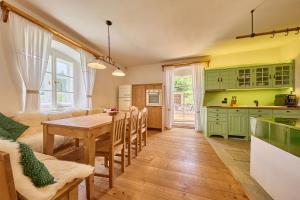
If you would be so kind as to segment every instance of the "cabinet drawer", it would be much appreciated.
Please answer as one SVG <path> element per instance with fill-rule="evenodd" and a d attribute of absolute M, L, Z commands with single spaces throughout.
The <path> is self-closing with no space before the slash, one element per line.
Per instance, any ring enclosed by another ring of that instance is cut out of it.
<path fill-rule="evenodd" d="M 218 122 L 216 121 L 223 122 L 227 122 L 227 120 L 228 122 L 227 117 L 208 117 L 207 120 L 209 122 Z"/>
<path fill-rule="evenodd" d="M 273 112 L 272 110 L 268 109 L 249 109 L 249 114 L 251 115 L 255 115 L 268 116 L 272 116 Z"/>
<path fill-rule="evenodd" d="M 248 114 L 248 109 L 240 109 L 236 108 L 238 109 L 229 109 L 228 113 L 230 114 L 233 113 L 244 114 Z"/>
<path fill-rule="evenodd" d="M 217 118 L 227 118 L 227 114 L 225 113 L 211 112 L 210 111 L 207 115 L 208 117 Z"/>
<path fill-rule="evenodd" d="M 255 117 L 255 118 L 259 117 L 268 118 L 272 118 L 273 116 L 274 115 L 260 114 L 249 114 L 249 119 L 251 117 Z"/>
<path fill-rule="evenodd" d="M 273 116 L 276 117 L 300 117 L 300 110 L 286 109 L 288 110 L 273 110 Z"/>
<path fill-rule="evenodd" d="M 208 113 L 217 113 L 222 114 L 220 113 L 227 114 L 227 109 L 219 108 L 208 108 Z"/>

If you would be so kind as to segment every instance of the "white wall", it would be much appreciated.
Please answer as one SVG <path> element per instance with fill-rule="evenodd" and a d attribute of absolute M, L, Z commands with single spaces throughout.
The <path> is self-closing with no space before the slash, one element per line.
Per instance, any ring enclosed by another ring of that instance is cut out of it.
<path fill-rule="evenodd" d="M 126 82 L 129 84 L 136 84 L 155 83 L 162 83 L 163 81 L 163 74 L 162 67 L 160 63 L 155 64 L 142 66 L 128 67 L 128 72 L 127 70 L 128 75 L 126 77 Z"/>
<path fill-rule="evenodd" d="M 94 108 L 113 107 L 117 106 L 118 90 L 118 86 L 126 83 L 126 77 L 115 77 L 111 74 L 114 69 L 108 68 L 107 69 L 101 70 L 97 70 L 97 72 L 95 84 L 93 94 L 93 106 Z"/>

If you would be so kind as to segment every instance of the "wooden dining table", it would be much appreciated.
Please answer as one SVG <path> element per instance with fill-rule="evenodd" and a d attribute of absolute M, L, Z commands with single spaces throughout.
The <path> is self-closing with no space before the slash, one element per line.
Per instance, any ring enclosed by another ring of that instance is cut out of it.
<path fill-rule="evenodd" d="M 106 113 L 97 114 L 62 119 L 42 122 L 43 128 L 43 150 L 45 154 L 49 155 L 53 155 L 54 149 L 54 136 L 58 135 L 75 138 L 81 140 L 83 144 L 84 148 L 84 162 L 90 165 L 95 166 L 95 148 L 96 138 L 102 135 L 111 131 L 112 117 Z M 88 199 L 94 199 L 94 175 L 90 175 L 86 180 L 86 184 L 87 192 Z"/>

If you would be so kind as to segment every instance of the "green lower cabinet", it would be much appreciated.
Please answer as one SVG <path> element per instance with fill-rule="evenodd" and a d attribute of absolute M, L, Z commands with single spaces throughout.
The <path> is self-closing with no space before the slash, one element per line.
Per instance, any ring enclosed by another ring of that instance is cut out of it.
<path fill-rule="evenodd" d="M 248 140 L 249 138 L 249 122 L 248 109 L 230 109 L 228 113 L 228 135 L 231 136 L 241 136 Z"/>
<path fill-rule="evenodd" d="M 286 109 L 288 110 L 274 110 L 273 113 L 273 117 L 280 118 L 300 118 L 300 110 Z"/>
<path fill-rule="evenodd" d="M 250 117 L 267 118 L 300 118 L 300 110 L 296 109 L 287 109 L 279 110 L 252 108 L 253 109 L 239 108 L 207 108 L 207 136 L 215 135 L 219 135 L 225 137 L 223 138 L 228 138 L 228 136 L 237 136 L 244 137 L 244 139 L 249 140 L 251 135 L 250 124 Z M 277 130 L 276 127 L 272 127 L 274 138 L 271 137 L 272 141 L 270 142 L 274 142 L 274 145 L 280 146 L 285 139 L 278 137 L 282 132 L 281 128 Z M 297 134 L 294 134 L 290 137 L 297 137 L 297 140 L 293 140 L 300 143 L 300 130 L 292 132 L 297 132 Z M 298 151 L 300 154 L 300 150 L 294 149 L 291 151 Z M 276 119 L 279 120 L 286 120 L 284 119 Z M 281 133 L 277 134 L 277 132 L 278 131 Z M 294 146 L 291 147 L 294 148 Z"/>
<path fill-rule="evenodd" d="M 222 136 L 226 139 L 228 139 L 228 124 L 227 126 L 228 122 L 227 121 L 223 122 L 215 121 L 208 121 L 208 126 L 207 128 L 208 132 L 208 136 L 214 135 L 218 135 Z"/>
<path fill-rule="evenodd" d="M 227 113 L 227 109 L 209 108 L 207 110 L 207 136 L 216 135 L 222 136 L 227 139 L 228 137 L 228 128 Z"/>

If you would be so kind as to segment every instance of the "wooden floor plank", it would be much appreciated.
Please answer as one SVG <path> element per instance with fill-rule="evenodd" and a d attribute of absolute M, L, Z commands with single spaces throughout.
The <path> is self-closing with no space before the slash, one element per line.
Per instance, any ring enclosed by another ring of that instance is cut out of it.
<path fill-rule="evenodd" d="M 240 185 L 233 177 L 230 172 L 214 151 L 205 138 L 200 134 L 195 132 L 191 129 L 182 129 L 177 128 L 160 133 L 150 131 L 149 134 L 148 146 L 144 148 L 137 158 L 133 159 L 132 164 L 125 169 L 125 173 L 120 174 L 120 166 L 116 164 L 116 170 L 117 176 L 114 188 L 108 189 L 108 180 L 103 178 L 95 177 L 95 189 L 96 199 L 101 200 L 192 200 L 208 200 L 212 199 L 229 200 L 235 199 L 240 200 L 246 200 L 248 199 Z M 103 164 L 103 159 L 96 158 L 96 172 L 103 172 L 107 171 Z M 80 194 L 80 199 L 84 200 L 84 195 Z M 81 186 L 80 190 L 82 194 L 84 191 Z"/>

